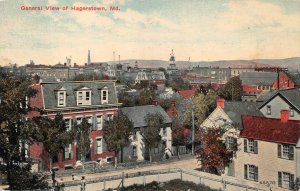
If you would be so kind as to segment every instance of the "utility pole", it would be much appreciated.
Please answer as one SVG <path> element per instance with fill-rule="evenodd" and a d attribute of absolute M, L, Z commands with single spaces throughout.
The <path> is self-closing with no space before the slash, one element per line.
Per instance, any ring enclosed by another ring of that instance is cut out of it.
<path fill-rule="evenodd" d="M 194 146 L 195 138 L 195 129 L 194 114 L 194 105 L 192 105 L 192 154 L 193 156 L 195 151 L 194 150 L 195 144 Z"/>

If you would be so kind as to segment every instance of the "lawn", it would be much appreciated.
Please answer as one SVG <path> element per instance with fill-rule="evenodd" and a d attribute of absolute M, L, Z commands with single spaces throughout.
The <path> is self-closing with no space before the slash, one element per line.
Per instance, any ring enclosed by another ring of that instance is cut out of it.
<path fill-rule="evenodd" d="M 142 185 L 133 185 L 125 188 L 123 191 L 217 191 L 219 190 L 212 189 L 204 185 L 200 184 L 196 184 L 192 182 L 186 181 L 182 181 L 178 179 L 176 180 L 172 180 L 168 182 L 164 183 L 160 183 L 154 182 L 148 184 L 144 186 Z"/>

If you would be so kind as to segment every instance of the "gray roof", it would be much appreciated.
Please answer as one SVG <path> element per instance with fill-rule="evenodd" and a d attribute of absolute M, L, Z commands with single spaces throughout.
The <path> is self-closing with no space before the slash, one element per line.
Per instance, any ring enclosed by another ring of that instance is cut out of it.
<path fill-rule="evenodd" d="M 276 93 L 274 94 L 267 100 L 262 104 L 260 108 L 262 107 L 270 101 L 275 97 L 278 95 L 282 97 L 289 103 L 299 111 L 300 111 L 300 88 L 291 88 L 293 89 L 288 89 L 276 91 Z"/>
<path fill-rule="evenodd" d="M 223 109 L 224 111 L 232 121 L 233 123 L 239 127 L 242 127 L 242 122 L 241 117 L 242 115 L 259 116 L 264 116 L 260 111 L 259 109 L 260 103 L 252 102 L 231 101 L 225 101 L 224 109 Z"/>
<path fill-rule="evenodd" d="M 42 83 L 41 82 L 44 99 L 45 109 L 51 109 L 58 108 L 57 105 L 58 101 L 57 100 L 57 91 L 62 88 L 66 89 L 66 107 L 79 107 L 77 106 L 76 95 L 76 90 L 79 88 L 85 87 L 89 88 L 92 92 L 91 99 L 91 105 L 101 105 L 100 92 L 102 88 L 107 87 L 108 93 L 108 104 L 116 104 L 118 103 L 115 89 L 115 82 L 113 81 L 88 81 L 86 82 L 56 82 Z"/>
<path fill-rule="evenodd" d="M 264 102 L 268 100 L 278 92 L 279 91 L 275 90 L 273 91 L 269 91 L 264 93 L 260 95 L 259 96 L 256 101 L 257 102 Z"/>
<path fill-rule="evenodd" d="M 152 114 L 156 114 L 157 113 L 162 115 L 165 123 L 171 123 L 172 121 L 171 119 L 163 109 L 160 105 L 154 106 L 156 105 L 146 105 L 144 106 L 126 107 L 120 109 L 120 112 L 128 117 L 133 123 L 134 128 L 139 127 L 143 127 L 147 126 L 144 119 L 145 117 L 148 113 Z"/>
<path fill-rule="evenodd" d="M 298 85 L 300 84 L 300 73 L 291 73 L 287 72 L 287 74 L 297 86 Z"/>
<path fill-rule="evenodd" d="M 246 84 L 261 85 L 272 85 L 274 81 L 275 81 L 277 77 L 277 73 L 275 72 L 244 72 L 246 73 L 241 73 L 240 76 L 239 76 L 242 82 L 242 84 Z"/>
<path fill-rule="evenodd" d="M 179 121 L 182 122 L 184 122 L 185 113 L 189 106 L 191 106 L 193 102 L 192 103 L 192 99 L 181 99 L 179 103 L 176 106 L 176 108 L 178 112 Z"/>

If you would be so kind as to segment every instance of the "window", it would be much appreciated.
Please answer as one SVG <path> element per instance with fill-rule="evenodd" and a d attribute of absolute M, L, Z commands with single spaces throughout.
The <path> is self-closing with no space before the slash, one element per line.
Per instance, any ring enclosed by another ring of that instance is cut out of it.
<path fill-rule="evenodd" d="M 294 175 L 287 172 L 278 172 L 278 186 L 283 188 L 292 189 L 294 188 Z"/>
<path fill-rule="evenodd" d="M 91 91 L 78 91 L 77 94 L 77 105 L 91 105 Z"/>
<path fill-rule="evenodd" d="M 258 181 L 258 167 L 254 165 L 246 164 L 244 166 L 244 178 L 248 180 Z"/>
<path fill-rule="evenodd" d="M 244 152 L 252 153 L 257 154 L 258 152 L 258 146 L 257 141 L 256 141 L 252 139 L 244 139 Z"/>
<path fill-rule="evenodd" d="M 294 109 L 290 107 L 290 117 L 294 117 Z"/>
<path fill-rule="evenodd" d="M 76 121 L 77 125 L 81 124 L 82 120 L 82 119 L 83 118 L 80 117 L 76 118 Z"/>
<path fill-rule="evenodd" d="M 107 121 L 109 121 L 113 120 L 113 114 L 107 114 Z"/>
<path fill-rule="evenodd" d="M 107 104 L 108 102 L 108 91 L 106 87 L 104 90 L 101 90 L 101 104 Z"/>
<path fill-rule="evenodd" d="M 227 148 L 231 150 L 234 150 L 237 146 L 237 139 L 231 136 L 228 136 L 226 139 Z"/>
<path fill-rule="evenodd" d="M 87 116 L 86 118 L 88 123 L 92 125 L 93 124 L 92 119 L 92 117 L 91 116 Z"/>
<path fill-rule="evenodd" d="M 102 153 L 102 138 L 97 138 L 96 141 L 96 153 L 98 154 Z"/>
<path fill-rule="evenodd" d="M 103 116 L 100 115 L 96 116 L 96 124 L 97 126 L 96 125 L 97 130 L 101 130 L 102 128 L 102 117 Z"/>
<path fill-rule="evenodd" d="M 70 143 L 68 146 L 64 148 L 64 160 L 68 160 L 72 159 L 72 146 Z"/>
<path fill-rule="evenodd" d="M 282 144 L 278 144 L 278 158 L 281 158 L 290 160 L 294 160 L 294 147 L 292 145 Z"/>
<path fill-rule="evenodd" d="M 72 128 L 72 119 L 65 119 L 65 122 L 67 131 L 70 131 Z"/>
<path fill-rule="evenodd" d="M 132 156 L 135 157 L 137 156 L 137 151 L 136 146 L 133 146 L 133 150 L 132 153 L 133 151 Z"/>
<path fill-rule="evenodd" d="M 58 106 L 62 106 L 60 107 L 66 106 L 66 92 L 59 91 L 58 94 Z"/>
<path fill-rule="evenodd" d="M 271 106 L 269 105 L 267 105 L 267 115 L 271 115 Z"/>

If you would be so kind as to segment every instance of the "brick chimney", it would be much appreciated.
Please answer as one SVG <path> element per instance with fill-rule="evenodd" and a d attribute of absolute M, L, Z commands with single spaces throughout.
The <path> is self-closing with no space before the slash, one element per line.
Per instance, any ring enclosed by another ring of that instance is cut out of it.
<path fill-rule="evenodd" d="M 223 110 L 224 108 L 225 100 L 222 98 L 218 98 L 216 101 L 216 105 L 222 108 Z"/>
<path fill-rule="evenodd" d="M 290 114 L 289 110 L 281 110 L 280 112 L 280 116 L 281 122 L 285 123 L 289 120 L 289 116 Z"/>

